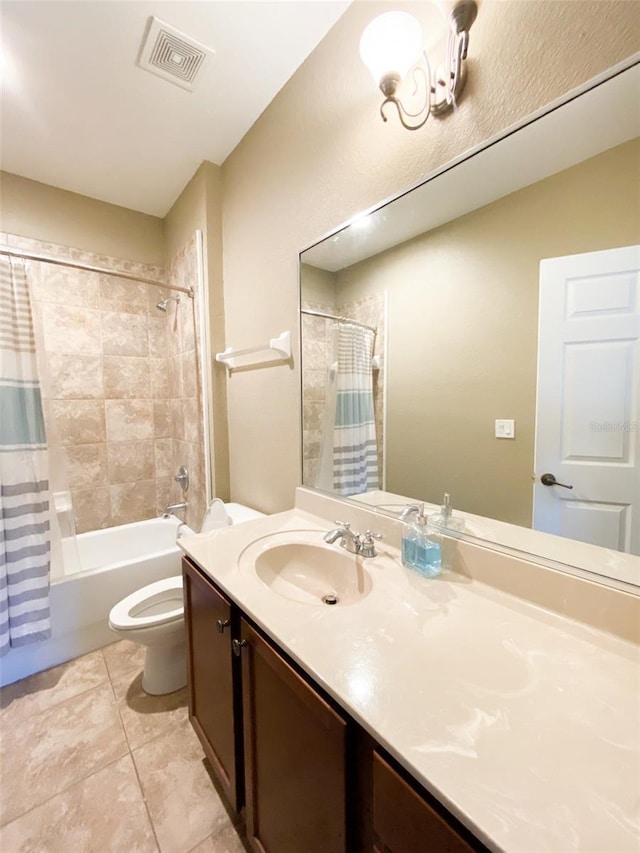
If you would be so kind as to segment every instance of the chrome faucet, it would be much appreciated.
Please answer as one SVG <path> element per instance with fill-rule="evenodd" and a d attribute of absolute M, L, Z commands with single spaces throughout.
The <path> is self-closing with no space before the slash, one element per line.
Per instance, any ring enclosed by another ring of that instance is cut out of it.
<path fill-rule="evenodd" d="M 367 530 L 363 536 L 351 530 L 350 523 L 336 521 L 338 527 L 325 534 L 323 538 L 328 544 L 332 544 L 339 540 L 339 545 L 349 552 L 364 557 L 374 557 L 378 554 L 375 549 L 375 540 L 381 540 L 383 535 Z"/>
<path fill-rule="evenodd" d="M 163 517 L 168 518 L 173 512 L 178 511 L 186 510 L 188 503 L 183 501 L 178 503 L 167 505 L 162 513 Z"/>

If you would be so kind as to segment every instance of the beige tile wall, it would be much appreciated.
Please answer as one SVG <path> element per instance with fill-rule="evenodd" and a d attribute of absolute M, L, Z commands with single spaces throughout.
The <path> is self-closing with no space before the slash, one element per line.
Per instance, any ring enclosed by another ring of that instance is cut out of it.
<path fill-rule="evenodd" d="M 332 356 L 329 332 L 330 320 L 302 314 L 302 354 L 303 440 L 303 484 L 315 487 L 320 456 L 325 413 L 327 372 Z M 383 416 L 384 396 L 384 361 L 385 307 L 384 294 L 376 294 L 354 301 L 343 303 L 336 307 L 304 300 L 301 306 L 305 308 L 345 316 L 362 323 L 376 327 L 377 331 L 374 347 L 374 355 L 379 356 L 380 369 L 373 372 L 373 386 L 376 433 L 378 444 L 378 455 L 379 483 L 382 488 L 384 424 Z"/>
<path fill-rule="evenodd" d="M 181 500 L 181 490 L 172 478 L 182 464 L 189 468 L 192 480 L 187 498 L 190 505 L 185 520 L 199 526 L 204 510 L 204 457 L 202 449 L 202 410 L 197 370 L 194 300 L 183 294 L 179 305 L 171 301 L 165 315 L 155 305 L 171 292 L 155 286 L 79 270 L 32 262 L 30 268 L 35 315 L 42 331 L 45 353 L 45 394 L 65 456 L 78 533 L 158 516 L 167 503 Z M 26 251 L 82 260 L 93 265 L 133 271 L 142 277 L 165 280 L 165 269 L 97 255 L 4 234 L 3 242 Z M 171 263 L 167 279 L 181 286 L 197 286 L 195 243 L 188 244 Z"/>
<path fill-rule="evenodd" d="M 303 420 L 302 426 L 303 440 L 303 483 L 315 488 L 321 450 L 323 425 L 325 414 L 327 370 L 331 359 L 330 343 L 328 333 L 329 321 L 323 318 L 302 314 L 302 335 L 301 339 Z M 307 301 L 302 301 L 302 307 L 313 310 L 335 313 L 334 306 Z"/>
<path fill-rule="evenodd" d="M 384 293 L 377 293 L 360 299 L 342 303 L 338 305 L 337 311 L 339 315 L 348 317 L 376 328 L 377 333 L 375 338 L 373 354 L 379 359 L 379 368 L 373 372 L 373 391 L 375 422 L 378 456 L 378 481 L 381 489 L 383 485 L 384 414 L 385 364 L 384 346 L 386 323 L 385 298 Z"/>

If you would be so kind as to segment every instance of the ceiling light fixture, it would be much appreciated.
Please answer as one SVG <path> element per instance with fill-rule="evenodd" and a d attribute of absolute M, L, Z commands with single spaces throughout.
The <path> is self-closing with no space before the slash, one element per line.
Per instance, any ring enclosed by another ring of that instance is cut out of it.
<path fill-rule="evenodd" d="M 360 56 L 385 97 L 380 108 L 382 118 L 386 123 L 385 106 L 391 102 L 397 110 L 400 122 L 406 129 L 415 130 L 423 126 L 431 114 L 438 117 L 448 114 L 455 108 L 466 81 L 467 72 L 465 63 L 469 40 L 469 31 L 477 16 L 478 7 L 475 0 L 455 0 L 448 17 L 450 29 L 446 59 L 444 65 L 438 68 L 434 77 L 423 44 L 422 28 L 416 18 L 406 12 L 387 12 L 374 19 L 364 30 L 360 43 Z M 419 94 L 418 110 L 412 112 L 404 106 L 397 93 L 402 81 L 411 73 L 415 83 L 414 96 Z"/>

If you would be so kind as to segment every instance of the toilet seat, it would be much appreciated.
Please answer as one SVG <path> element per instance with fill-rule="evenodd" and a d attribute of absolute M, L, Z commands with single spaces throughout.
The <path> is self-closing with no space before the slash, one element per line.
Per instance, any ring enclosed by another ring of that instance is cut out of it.
<path fill-rule="evenodd" d="M 126 597 L 113 607 L 109 615 L 109 623 L 112 628 L 123 631 L 163 625 L 184 619 L 183 584 L 182 576 L 178 575 L 152 583 L 138 590 Z"/>

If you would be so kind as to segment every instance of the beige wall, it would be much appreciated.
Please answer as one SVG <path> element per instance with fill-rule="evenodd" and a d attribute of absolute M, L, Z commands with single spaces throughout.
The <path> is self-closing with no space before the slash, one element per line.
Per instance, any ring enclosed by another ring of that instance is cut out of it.
<path fill-rule="evenodd" d="M 389 395 L 387 423 L 387 486 L 390 491 L 439 504 L 446 490 L 458 509 L 527 526 L 531 524 L 534 450 L 539 261 L 544 258 L 640 243 L 640 141 L 634 140 L 491 204 L 442 227 L 336 274 L 339 299 L 356 299 L 386 290 L 388 294 L 389 351 Z M 513 442 L 494 438 L 495 418 L 515 418 L 516 438 Z"/>
<path fill-rule="evenodd" d="M 163 221 L 159 218 L 114 205 L 4 172 L 0 172 L 0 230 L 24 237 L 36 239 L 42 242 L 74 247 L 95 254 L 127 259 L 157 266 L 164 265 Z"/>
<path fill-rule="evenodd" d="M 365 24 L 385 5 L 355 2 L 266 110 L 223 166 L 224 274 L 227 343 L 238 348 L 260 342 L 287 328 L 297 330 L 297 253 L 362 210 L 416 183 L 433 170 L 640 49 L 635 2 L 528 0 L 484 0 L 470 36 L 470 81 L 456 113 L 441 121 L 431 120 L 415 134 L 402 130 L 394 120 L 383 125 L 378 112 L 380 98 L 358 56 L 358 42 Z M 300 478 L 299 374 L 297 360 L 294 369 L 281 366 L 234 375 L 228 383 L 231 481 L 233 498 L 269 512 L 291 507 Z M 411 10 L 420 17 L 428 4 L 416 4 Z"/>

